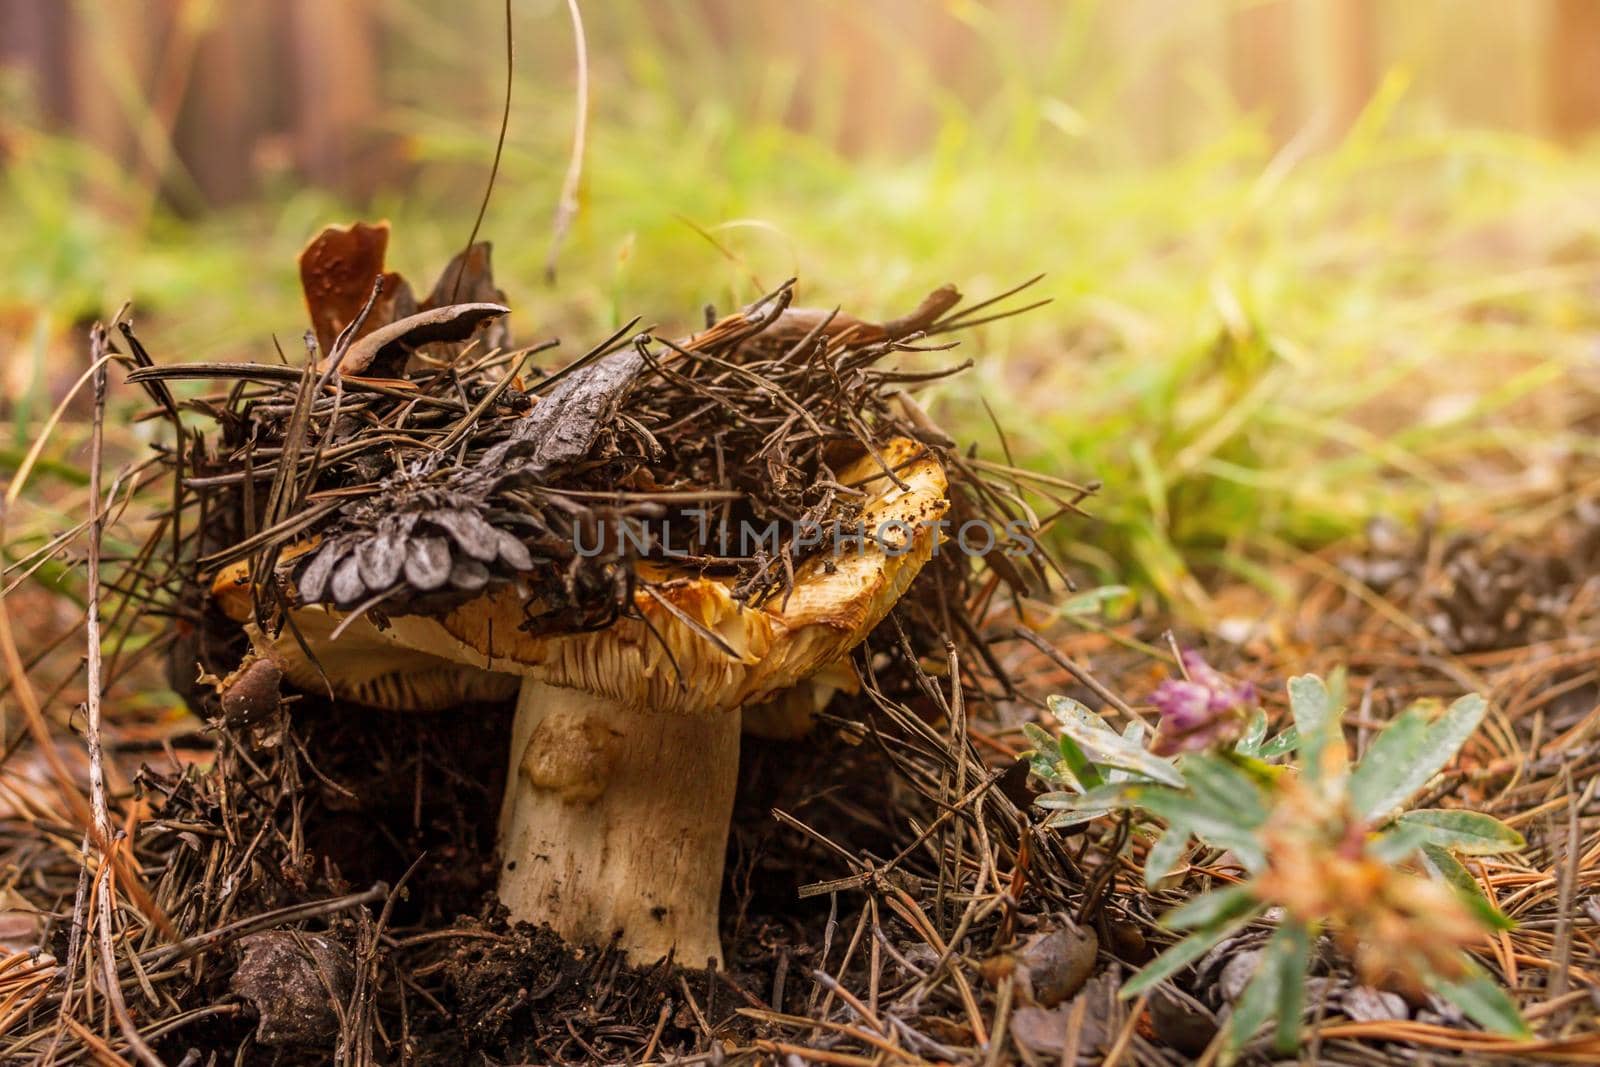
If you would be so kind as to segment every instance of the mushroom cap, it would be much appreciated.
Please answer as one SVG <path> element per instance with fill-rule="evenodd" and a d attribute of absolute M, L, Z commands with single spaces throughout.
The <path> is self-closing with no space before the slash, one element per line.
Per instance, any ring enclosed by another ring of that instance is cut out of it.
<path fill-rule="evenodd" d="M 436 617 L 410 615 L 389 620 L 398 643 L 494 671 L 533 677 L 550 685 L 579 689 L 625 705 L 679 713 L 713 713 L 764 700 L 846 656 L 885 616 L 931 556 L 939 537 L 936 524 L 948 509 L 944 469 L 930 452 L 911 439 L 895 438 L 877 453 L 902 484 L 890 478 L 872 455 L 863 456 L 839 472 L 837 481 L 868 493 L 859 521 L 866 536 L 841 552 L 822 551 L 796 569 L 791 593 L 756 606 L 737 601 L 726 582 L 695 576 L 672 578 L 635 592 L 636 617 L 626 616 L 604 630 L 572 634 L 531 634 L 523 630 L 523 596 L 513 585 L 503 586 Z"/>
<path fill-rule="evenodd" d="M 253 620 L 249 562 L 241 561 L 219 570 L 210 587 L 211 600 L 226 617 L 243 625 L 257 655 L 270 660 L 293 686 L 308 693 L 329 692 L 341 699 L 391 711 L 432 712 L 472 702 L 497 702 L 515 697 L 521 680 L 399 645 L 368 618 L 349 619 L 322 605 L 307 605 L 292 610 L 293 628 L 268 637 Z M 320 545 L 320 537 L 287 546 L 278 557 L 282 567 L 302 557 Z"/>
<path fill-rule="evenodd" d="M 842 659 L 881 621 L 935 551 L 940 521 L 948 508 L 945 470 L 924 445 L 897 437 L 838 471 L 837 481 L 867 493 L 859 520 L 862 538 L 843 537 L 796 568 L 790 593 L 755 606 L 735 599 L 727 582 L 646 565 L 653 580 L 634 592 L 634 612 L 601 631 L 529 634 L 522 625 L 530 615 L 526 593 L 510 582 L 436 615 L 389 615 L 383 628 L 364 618 L 350 621 L 334 640 L 345 613 L 319 605 L 294 609 L 292 620 L 324 669 L 318 672 L 288 627 L 272 638 L 251 627 L 256 649 L 274 659 L 294 685 L 385 707 L 430 711 L 464 700 L 507 696 L 519 675 L 618 702 L 672 713 L 707 714 L 761 702 Z M 241 610 L 239 575 L 224 571 L 213 587 L 229 614 Z"/>
<path fill-rule="evenodd" d="M 251 589 L 251 568 L 248 560 L 241 560 L 220 569 L 214 577 L 209 592 L 212 603 L 228 618 L 235 622 L 246 623 L 252 619 L 254 611 Z M 319 536 L 288 545 L 280 551 L 278 562 L 280 567 L 300 558 L 317 547 L 322 542 Z"/>

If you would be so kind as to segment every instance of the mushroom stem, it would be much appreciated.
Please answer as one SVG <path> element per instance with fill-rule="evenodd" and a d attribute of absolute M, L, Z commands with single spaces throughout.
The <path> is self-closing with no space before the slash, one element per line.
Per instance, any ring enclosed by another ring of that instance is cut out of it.
<path fill-rule="evenodd" d="M 698 715 L 629 706 L 575 690 L 524 679 L 513 726 L 511 763 L 500 821 L 501 874 L 498 893 L 514 921 L 546 922 L 569 943 L 606 945 L 615 935 L 632 963 L 651 963 L 673 950 L 677 961 L 689 967 L 721 962 L 718 907 L 727 836 L 737 778 L 740 720 L 737 710 Z"/>

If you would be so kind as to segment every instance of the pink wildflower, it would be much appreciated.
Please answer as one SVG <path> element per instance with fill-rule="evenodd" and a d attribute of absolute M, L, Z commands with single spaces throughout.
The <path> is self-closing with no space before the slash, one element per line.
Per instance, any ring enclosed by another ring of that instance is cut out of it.
<path fill-rule="evenodd" d="M 1183 752 L 1205 750 L 1237 739 L 1244 723 L 1244 712 L 1255 700 L 1254 687 L 1248 683 L 1234 683 L 1215 670 L 1195 650 L 1184 650 L 1181 659 L 1188 679 L 1168 679 L 1158 687 L 1152 699 L 1162 717 L 1152 749 L 1157 755 L 1170 756 Z"/>

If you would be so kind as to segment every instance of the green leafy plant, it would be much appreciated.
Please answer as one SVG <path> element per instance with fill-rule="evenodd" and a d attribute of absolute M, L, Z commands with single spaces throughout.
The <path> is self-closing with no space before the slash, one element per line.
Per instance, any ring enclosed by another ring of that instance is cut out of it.
<path fill-rule="evenodd" d="M 1329 933 L 1366 984 L 1440 996 L 1487 1029 L 1520 1036 L 1529 1032 L 1510 996 L 1468 955 L 1467 948 L 1511 924 L 1483 895 L 1458 856 L 1511 852 L 1525 844 L 1517 831 L 1487 815 L 1467 810 L 1407 809 L 1406 805 L 1455 755 L 1483 720 L 1487 706 L 1479 695 L 1463 696 L 1441 712 L 1433 702 L 1418 702 L 1390 722 L 1359 761 L 1351 760 L 1341 728 L 1345 687 L 1342 671 L 1326 682 L 1307 674 L 1288 683 L 1293 725 L 1273 738 L 1249 688 L 1231 684 L 1189 652 L 1183 681 L 1168 682 L 1155 696 L 1163 720 L 1150 746 L 1139 723 L 1119 733 L 1091 711 L 1068 698 L 1052 697 L 1049 706 L 1062 727 L 1058 738 L 1030 723 L 1032 771 L 1055 788 L 1036 802 L 1053 813 L 1045 825 L 1063 828 L 1123 810 L 1155 832 L 1145 863 L 1145 881 L 1153 888 L 1175 869 L 1193 842 L 1228 853 L 1247 875 L 1241 882 L 1197 896 L 1164 916 L 1163 923 L 1187 934 L 1127 983 L 1121 995 L 1133 997 L 1171 976 L 1256 919 L 1277 923 L 1226 1027 L 1225 1054 L 1230 1057 L 1275 1018 L 1274 1045 L 1282 1053 L 1298 1046 L 1306 979 L 1318 937 Z"/>

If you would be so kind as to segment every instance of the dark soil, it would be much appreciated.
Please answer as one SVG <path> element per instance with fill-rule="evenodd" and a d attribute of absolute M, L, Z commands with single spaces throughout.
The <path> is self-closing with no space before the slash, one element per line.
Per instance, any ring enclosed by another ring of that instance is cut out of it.
<path fill-rule="evenodd" d="M 277 746 L 281 780 L 295 778 L 294 796 L 280 795 L 271 806 L 284 835 L 257 850 L 240 910 L 248 914 L 349 893 L 377 883 L 405 887 L 394 896 L 379 960 L 378 1012 L 382 1027 L 409 1050 L 409 1063 L 455 1063 L 480 1054 L 497 1063 L 622 1061 L 651 1045 L 660 1054 L 688 1054 L 703 1046 L 702 1022 L 724 1039 L 750 1035 L 757 1027 L 734 1010 L 752 1006 L 804 1012 L 809 970 L 829 935 L 830 897 L 797 898 L 796 887 L 849 871 L 837 854 L 773 818 L 774 807 L 790 812 L 849 852 L 887 856 L 894 852 L 895 791 L 871 746 L 847 743 L 832 729 L 802 743 L 745 739 L 722 907 L 728 971 L 718 974 L 671 965 L 631 968 L 608 946 L 571 949 L 545 927 L 508 927 L 495 899 L 494 831 L 504 778 L 512 709 L 482 705 L 438 715 L 400 716 L 306 698 L 295 702 L 286 735 Z M 189 1048 L 242 1046 L 242 1064 L 319 1063 L 337 1034 L 325 1033 L 323 1049 L 254 1047 L 256 1012 L 249 1008 L 230 1020 L 176 1033 L 160 1050 L 178 1062 Z M 237 953 L 229 953 L 184 1000 L 228 1000 Z M 362 924 L 340 917 L 327 932 L 356 953 Z M 258 749 L 247 754 L 260 765 L 268 762 Z"/>

